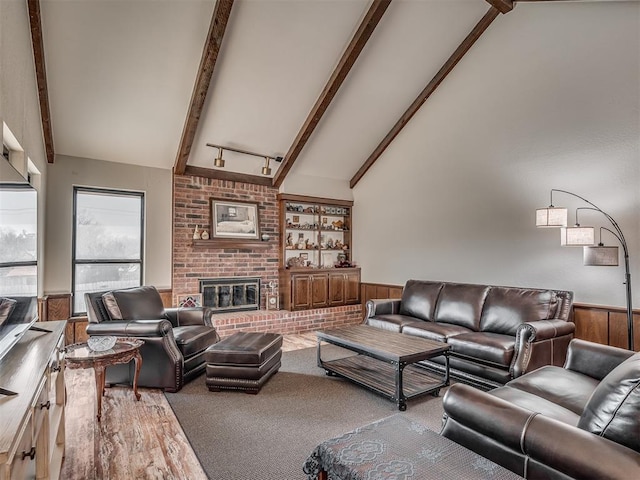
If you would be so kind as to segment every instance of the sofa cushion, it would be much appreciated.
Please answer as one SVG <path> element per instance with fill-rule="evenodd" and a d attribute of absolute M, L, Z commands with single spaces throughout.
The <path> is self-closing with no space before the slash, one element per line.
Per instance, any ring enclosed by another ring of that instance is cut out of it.
<path fill-rule="evenodd" d="M 0 298 L 0 327 L 4 324 L 10 316 L 14 309 L 16 305 L 16 300 L 11 299 L 7 298 Z"/>
<path fill-rule="evenodd" d="M 509 387 L 527 392 L 550 401 L 570 410 L 578 415 L 581 415 L 589 399 L 600 382 L 596 379 L 561 367 L 553 366 L 544 366 L 508 382 Z M 571 388 L 566 387 L 571 384 Z"/>
<path fill-rule="evenodd" d="M 482 309 L 487 293 L 491 287 L 480 285 L 446 283 L 442 288 L 439 297 L 434 317 L 434 321 L 439 322 L 453 324 L 468 328 L 474 331 L 478 331 Z"/>
<path fill-rule="evenodd" d="M 162 300 L 157 290 L 151 286 L 143 286 L 128 289 L 116 290 L 102 294 L 103 302 L 111 320 L 142 320 L 161 319 L 165 318 Z"/>
<path fill-rule="evenodd" d="M 431 322 L 416 322 L 402 326 L 401 332 L 405 334 L 416 336 L 437 341 L 446 342 L 449 337 L 465 333 L 471 333 L 472 331 L 467 328 L 451 324 Z"/>
<path fill-rule="evenodd" d="M 419 319 L 428 321 L 433 320 L 434 311 L 438 296 L 443 285 L 441 282 L 437 282 L 412 280 L 406 282 L 402 295 L 399 313 L 403 315 L 415 317 Z"/>
<path fill-rule="evenodd" d="M 515 338 L 511 336 L 485 332 L 471 332 L 450 337 L 448 340 L 452 353 L 484 362 L 507 367 L 509 366 L 513 357 L 514 351 Z"/>
<path fill-rule="evenodd" d="M 403 326 L 408 325 L 426 323 L 422 320 L 418 320 L 413 317 L 397 314 L 385 314 L 372 317 L 366 319 L 366 324 L 375 327 L 389 331 L 397 332 L 401 332 Z"/>
<path fill-rule="evenodd" d="M 623 362 L 606 375 L 594 391 L 583 412 L 577 427 L 626 446 L 640 452 L 640 354 L 639 352 Z"/>
<path fill-rule="evenodd" d="M 499 287 L 492 287 L 487 296 L 480 321 L 480 330 L 511 335 L 515 336 L 518 326 L 525 322 L 529 322 L 548 319 L 555 311 L 557 300 L 553 291 L 547 290 L 534 290 L 521 288 Z"/>
<path fill-rule="evenodd" d="M 511 403 L 527 409 L 533 412 L 537 412 L 575 427 L 579 423 L 580 415 L 552 401 L 522 390 L 515 388 L 511 388 L 508 383 L 507 385 L 500 387 L 489 392 L 493 396 L 498 397 Z"/>

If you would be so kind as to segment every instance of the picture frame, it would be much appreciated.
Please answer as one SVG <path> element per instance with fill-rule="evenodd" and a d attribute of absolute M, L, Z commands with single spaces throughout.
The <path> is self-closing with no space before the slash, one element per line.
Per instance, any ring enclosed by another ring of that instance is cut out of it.
<path fill-rule="evenodd" d="M 258 202 L 249 202 L 212 198 L 210 200 L 211 214 L 212 238 L 217 239 L 243 239 L 260 240 L 259 215 Z"/>
<path fill-rule="evenodd" d="M 188 294 L 176 295 L 176 304 L 179 308 L 200 307 L 202 306 L 202 294 L 198 293 L 194 294 Z"/>

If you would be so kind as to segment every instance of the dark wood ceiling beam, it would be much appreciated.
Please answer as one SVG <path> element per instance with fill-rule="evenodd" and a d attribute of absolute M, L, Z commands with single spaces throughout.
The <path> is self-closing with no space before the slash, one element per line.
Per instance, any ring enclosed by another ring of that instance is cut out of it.
<path fill-rule="evenodd" d="M 514 4 L 513 0 L 486 0 L 488 3 L 500 11 L 500 13 L 505 14 L 509 12 L 514 8 Z"/>
<path fill-rule="evenodd" d="M 44 50 L 40 4 L 39 0 L 28 0 L 27 2 L 29 15 L 33 54 L 34 59 L 40 110 L 46 158 L 48 163 L 54 163 L 55 154 L 48 95 L 48 91 Z"/>
<path fill-rule="evenodd" d="M 265 186 L 272 186 L 272 178 L 260 176 L 227 171 L 194 166 L 190 165 L 186 165 L 184 175 L 198 176 L 199 177 L 223 180 L 239 182 Z"/>
<path fill-rule="evenodd" d="M 217 0 L 214 10 L 206 42 L 203 51 L 183 131 L 174 166 L 174 173 L 180 175 L 184 174 L 189 156 L 212 77 L 234 1 L 235 0 Z"/>
<path fill-rule="evenodd" d="M 353 188 L 377 160 L 400 132 L 432 94 L 468 51 L 491 24 L 500 13 L 498 9 L 491 6 L 484 16 L 476 25 L 423 90 L 413 102 L 384 138 L 352 178 L 350 182 L 350 187 Z"/>
<path fill-rule="evenodd" d="M 283 160 L 273 179 L 273 185 L 278 188 L 282 183 L 337 93 L 343 82 L 377 26 L 392 0 L 374 0 L 352 39 L 343 54 L 339 62 L 310 112 Z"/>

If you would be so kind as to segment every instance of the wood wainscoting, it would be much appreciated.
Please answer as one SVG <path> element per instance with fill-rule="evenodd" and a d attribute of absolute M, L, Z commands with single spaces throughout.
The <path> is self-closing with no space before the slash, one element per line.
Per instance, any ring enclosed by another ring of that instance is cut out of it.
<path fill-rule="evenodd" d="M 625 308 L 597 305 L 593 305 L 574 303 L 573 308 L 573 320 L 576 325 L 575 337 L 589 341 L 624 348 L 628 348 L 627 320 Z M 363 314 L 366 315 L 365 303 L 370 299 L 401 298 L 403 286 L 362 282 L 361 287 L 361 297 L 363 305 Z M 640 349 L 640 310 L 634 310 L 634 344 L 637 350 Z"/>

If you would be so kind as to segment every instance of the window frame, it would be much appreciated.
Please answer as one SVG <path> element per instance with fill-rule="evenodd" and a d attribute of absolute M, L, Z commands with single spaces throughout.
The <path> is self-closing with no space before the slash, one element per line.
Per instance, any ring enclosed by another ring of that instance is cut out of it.
<path fill-rule="evenodd" d="M 37 243 L 35 252 L 36 258 L 32 261 L 1 262 L 0 263 L 0 268 L 20 267 L 27 266 L 36 266 L 36 272 L 38 271 L 39 253 Z M 30 184 L 14 183 L 7 183 L 0 185 L 0 188 L 8 190 L 26 190 L 31 191 L 36 193 L 36 211 L 37 213 L 37 191 Z M 38 218 L 36 213 L 36 239 L 38 234 L 37 227 Z M 37 296 L 37 280 L 36 283 L 36 291 L 35 295 Z M 7 147 L 3 145 L 3 149 Z"/>
<path fill-rule="evenodd" d="M 140 271 L 139 286 L 143 285 L 144 273 L 145 217 L 145 193 L 137 191 L 105 188 L 78 186 L 73 186 L 72 241 L 71 273 L 72 287 L 72 295 L 75 299 L 76 291 L 76 267 L 79 265 L 97 265 L 120 264 L 140 264 Z M 89 193 L 113 196 L 132 197 L 136 197 L 140 198 L 140 255 L 139 259 L 106 259 L 90 260 L 86 259 L 78 260 L 76 258 L 77 220 L 77 201 L 79 193 Z M 85 316 L 87 312 L 74 311 L 75 303 L 71 301 L 72 305 L 72 316 Z"/>

